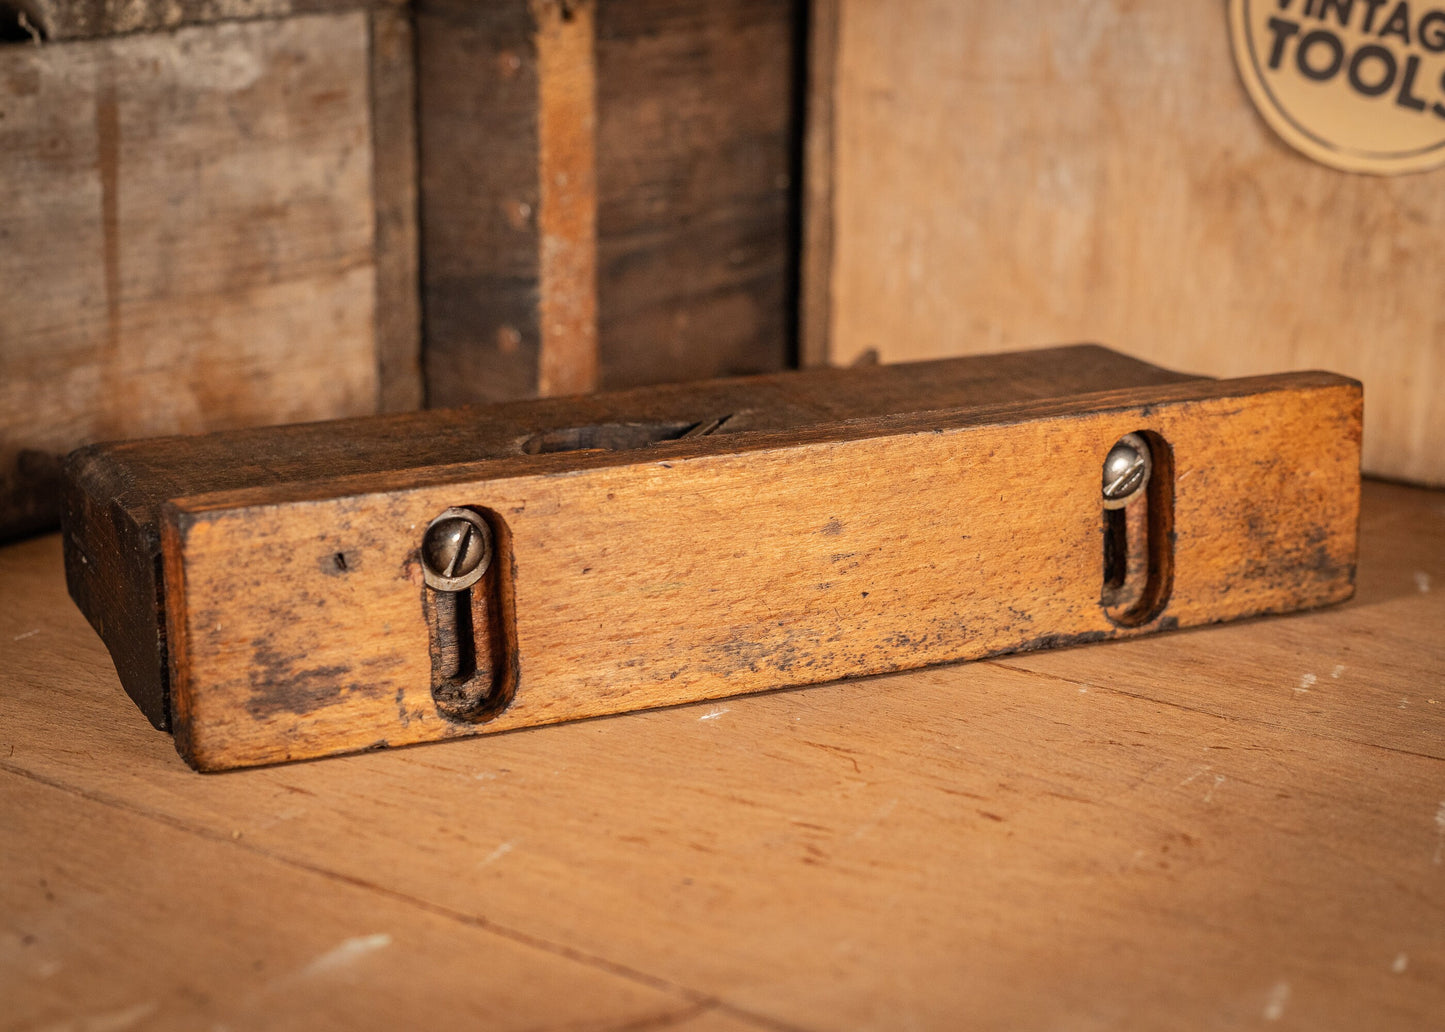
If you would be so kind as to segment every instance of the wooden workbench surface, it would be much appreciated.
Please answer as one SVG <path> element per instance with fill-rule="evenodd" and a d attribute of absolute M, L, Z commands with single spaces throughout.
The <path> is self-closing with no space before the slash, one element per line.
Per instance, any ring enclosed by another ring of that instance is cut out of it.
<path fill-rule="evenodd" d="M 1358 598 L 1333 610 L 317 762 L 204 777 L 189 771 L 122 693 L 104 648 L 65 596 L 57 537 L 0 549 L 0 1028 L 310 1028 L 664 1029 L 697 1032 L 766 1028 L 1438 1028 L 1445 1019 L 1445 494 L 1366 484 Z"/>

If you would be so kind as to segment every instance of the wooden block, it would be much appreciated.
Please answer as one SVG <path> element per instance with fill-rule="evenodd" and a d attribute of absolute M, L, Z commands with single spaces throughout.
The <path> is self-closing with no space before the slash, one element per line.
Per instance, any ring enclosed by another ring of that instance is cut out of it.
<path fill-rule="evenodd" d="M 539 431 L 624 420 L 684 427 L 704 413 L 757 407 L 749 415 L 749 425 L 781 430 L 848 417 L 865 417 L 919 408 L 946 408 L 985 402 L 1057 396 L 1111 386 L 1145 386 L 1189 379 L 1097 348 L 1085 346 L 1042 355 L 1002 355 L 873 370 L 860 391 L 857 373 L 818 369 L 803 377 L 788 375 L 637 390 L 608 396 L 510 404 L 487 409 L 438 410 L 405 416 L 259 429 L 87 449 L 72 456 L 65 516 L 70 532 L 67 565 L 71 592 L 109 646 L 126 690 L 157 727 L 169 727 L 168 657 L 161 619 L 160 508 L 168 499 L 187 494 L 407 469 L 515 454 L 517 441 Z"/>
<path fill-rule="evenodd" d="M 72 458 L 66 564 L 72 595 L 108 643 L 127 688 L 158 725 L 169 719 L 183 757 L 207 770 L 483 732 L 1325 604 L 1351 594 L 1358 504 L 1359 385 L 1322 373 L 1221 381 L 1180 377 L 1093 347 L 872 369 L 816 371 L 510 406 L 94 448 Z M 1143 601 L 1126 612 L 1105 584 L 1107 527 L 1099 486 L 1103 456 L 1124 433 L 1152 434 L 1155 472 L 1149 487 Z M 419 551 L 430 520 L 451 506 L 472 507 L 490 526 L 497 558 L 466 599 L 426 587 Z M 473 666 L 453 678 L 462 651 Z"/>
<path fill-rule="evenodd" d="M 469 0 L 423 0 L 418 9 L 422 240 L 428 398 L 437 405 L 503 400 L 780 369 L 789 363 L 791 332 L 792 171 L 796 125 L 792 104 L 798 5 L 735 0 L 703 6 L 678 0 L 474 3 Z"/>
<path fill-rule="evenodd" d="M 186 28 L 168 33 L 53 45 L 0 47 L 0 174 L 12 200 L 0 209 L 0 277 L 13 295 L 0 314 L 0 535 L 27 532 L 55 520 L 59 506 L 51 474 L 64 453 L 87 441 L 363 414 L 419 402 L 418 339 L 409 34 L 404 17 L 388 9 L 370 17 L 365 11 Z"/>
<path fill-rule="evenodd" d="M 1314 163 L 1281 142 L 1256 113 L 1236 71 L 1224 4 L 992 0 L 968 5 L 922 0 L 886 5 L 857 0 L 825 0 L 815 21 L 803 355 L 844 365 L 870 350 L 894 362 L 1036 345 L 1064 337 L 1108 340 L 1137 357 L 1214 376 L 1240 376 L 1291 368 L 1333 368 L 1363 381 L 1373 400 L 1366 418 L 1364 469 L 1388 477 L 1445 485 L 1444 325 L 1434 299 L 1445 271 L 1445 171 L 1390 177 L 1348 174 Z"/>

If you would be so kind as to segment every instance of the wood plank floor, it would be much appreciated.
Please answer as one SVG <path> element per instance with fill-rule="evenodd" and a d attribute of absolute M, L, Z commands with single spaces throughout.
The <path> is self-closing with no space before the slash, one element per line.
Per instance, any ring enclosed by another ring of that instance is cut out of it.
<path fill-rule="evenodd" d="M 1439 1028 L 1445 1020 L 1445 494 L 1367 483 L 1358 598 L 1321 612 L 304 764 L 208 776 L 191 773 L 123 696 L 103 647 L 65 596 L 56 537 L 0 549 L 0 1028 L 447 1028 L 728 1030 L 870 1028 Z"/>

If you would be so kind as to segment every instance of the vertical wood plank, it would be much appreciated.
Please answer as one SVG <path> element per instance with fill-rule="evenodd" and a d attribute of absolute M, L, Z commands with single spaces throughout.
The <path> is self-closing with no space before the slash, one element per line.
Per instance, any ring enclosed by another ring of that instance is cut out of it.
<path fill-rule="evenodd" d="M 376 346 L 378 370 L 378 412 L 411 411 L 422 405 L 420 300 L 418 295 L 417 166 L 415 119 L 415 38 L 409 14 L 395 7 L 381 7 L 370 14 L 373 185 L 376 209 L 375 250 L 376 278 Z"/>
<path fill-rule="evenodd" d="M 528 0 L 500 0 L 481 4 L 463 0 L 420 0 L 417 6 L 418 78 L 424 356 L 427 402 L 436 406 L 527 397 L 537 394 L 540 355 L 538 209 L 538 78 L 535 27 Z"/>
<path fill-rule="evenodd" d="M 834 218 L 833 205 L 835 71 L 842 0 L 814 0 L 809 9 L 807 85 L 804 170 L 802 284 L 799 306 L 799 359 L 802 367 L 827 365 L 829 357 Z"/>
<path fill-rule="evenodd" d="M 597 385 L 597 202 L 595 152 L 596 98 L 594 50 L 594 5 L 592 0 L 531 0 L 536 23 L 539 100 L 538 120 L 540 343 L 538 393 L 543 396 L 591 392 Z"/>
<path fill-rule="evenodd" d="M 802 3 L 776 0 L 600 0 L 597 8 L 600 382 L 604 388 L 776 371 L 792 364 L 796 267 L 793 231 L 797 134 L 795 95 Z"/>

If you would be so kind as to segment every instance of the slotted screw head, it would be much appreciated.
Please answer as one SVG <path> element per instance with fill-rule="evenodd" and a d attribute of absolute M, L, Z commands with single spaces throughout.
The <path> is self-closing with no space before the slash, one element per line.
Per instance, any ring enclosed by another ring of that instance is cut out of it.
<path fill-rule="evenodd" d="M 1105 509 L 1123 508 L 1144 490 L 1148 483 L 1152 466 L 1148 444 L 1137 434 L 1130 433 L 1121 438 L 1109 451 L 1103 464 L 1102 477 L 1102 491 Z"/>
<path fill-rule="evenodd" d="M 423 539 L 421 554 L 425 582 L 432 588 L 442 591 L 461 591 L 473 585 L 485 574 L 492 557 L 492 535 L 490 527 L 482 517 L 469 509 L 451 507 L 434 519 L 429 525 Z"/>

